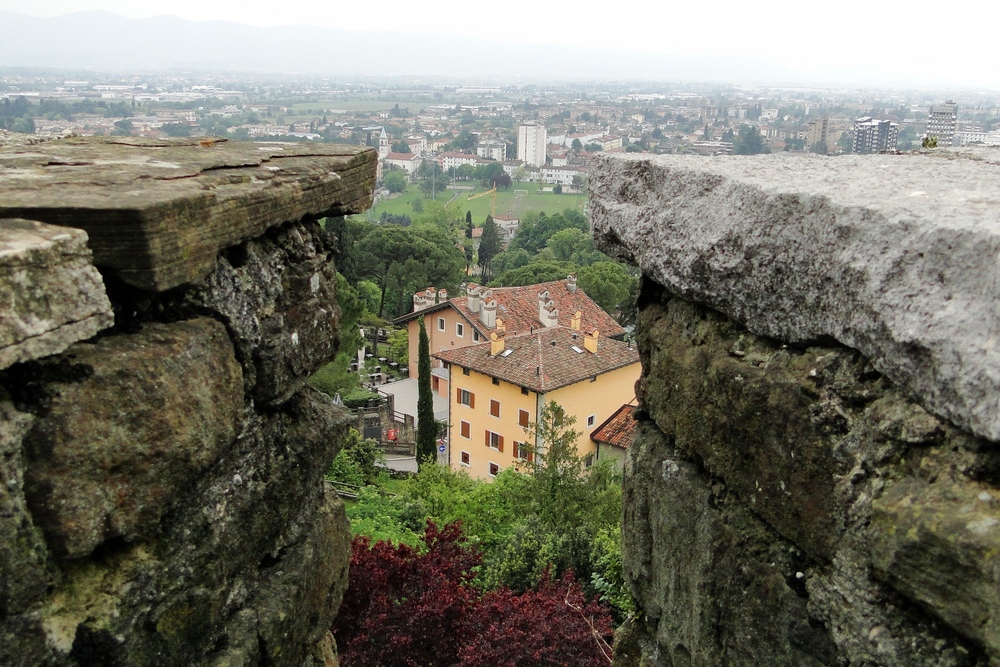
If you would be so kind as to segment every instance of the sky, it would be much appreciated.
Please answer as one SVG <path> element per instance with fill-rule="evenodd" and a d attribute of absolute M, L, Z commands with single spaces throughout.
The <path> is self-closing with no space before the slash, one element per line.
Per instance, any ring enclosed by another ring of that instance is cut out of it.
<path fill-rule="evenodd" d="M 604 3 L 541 2 L 537 0 L 508 0 L 490 3 L 449 0 L 426 2 L 383 0 L 374 3 L 321 0 L 172 0 L 168 3 L 140 3 L 133 0 L 0 0 L 0 9 L 38 16 L 52 16 L 85 10 L 102 9 L 135 19 L 168 14 L 191 20 L 225 20 L 259 26 L 310 24 L 350 30 L 375 30 L 472 35 L 503 42 L 587 46 L 619 50 L 690 55 L 718 54 L 761 57 L 802 71 L 823 72 L 846 66 L 868 66 L 904 80 L 944 80 L 966 85 L 1000 88 L 1000 68 L 997 64 L 997 31 L 1000 26 L 1000 2 L 953 0 L 948 3 L 891 3 L 875 0 L 844 0 L 834 3 L 775 0 L 765 3 L 718 0 L 714 2 L 666 2 L 662 0 L 616 0 Z M 933 23 L 927 15 L 941 17 Z"/>

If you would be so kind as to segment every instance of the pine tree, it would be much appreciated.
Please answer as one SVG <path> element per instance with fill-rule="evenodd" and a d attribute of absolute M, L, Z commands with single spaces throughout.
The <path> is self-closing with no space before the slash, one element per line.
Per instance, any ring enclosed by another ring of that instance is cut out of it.
<path fill-rule="evenodd" d="M 437 424 L 434 418 L 433 401 L 431 386 L 431 367 L 429 345 L 429 339 L 427 334 L 423 316 L 419 320 L 418 361 L 418 386 L 416 451 L 418 464 L 436 463 Z"/>

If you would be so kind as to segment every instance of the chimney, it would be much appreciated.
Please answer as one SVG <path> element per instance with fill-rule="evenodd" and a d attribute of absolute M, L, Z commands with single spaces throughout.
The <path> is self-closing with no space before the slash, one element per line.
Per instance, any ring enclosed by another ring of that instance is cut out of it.
<path fill-rule="evenodd" d="M 540 319 L 545 327 L 554 327 L 558 325 L 558 318 L 559 312 L 552 300 L 549 300 L 543 307 Z"/>
<path fill-rule="evenodd" d="M 548 321 L 554 312 L 557 317 L 560 311 L 555 310 L 556 305 L 551 298 L 548 290 L 543 290 L 538 295 L 538 319 L 542 324 L 542 326 L 551 327 L 558 323 L 554 322 Z"/>
<path fill-rule="evenodd" d="M 446 289 L 442 289 L 437 292 L 437 299 L 436 303 L 442 303 L 448 301 L 448 293 Z"/>
<path fill-rule="evenodd" d="M 490 337 L 491 345 L 490 356 L 496 356 L 505 350 L 505 336 L 503 331 L 491 332 Z"/>
<path fill-rule="evenodd" d="M 567 288 L 570 293 L 576 293 L 577 287 L 577 278 L 575 274 L 569 274 L 566 280 L 567 284 Z"/>
<path fill-rule="evenodd" d="M 479 314 L 479 321 L 486 325 L 486 329 L 491 329 L 496 326 L 497 318 L 497 303 L 493 296 L 493 290 L 487 289 L 483 289 L 479 297 L 479 307 L 477 311 Z M 493 302 L 493 310 L 489 313 L 486 312 L 486 304 Z"/>
<path fill-rule="evenodd" d="M 584 343 L 585 349 L 591 353 L 596 354 L 598 350 L 599 331 L 595 329 L 590 332 L 585 334 Z"/>
<path fill-rule="evenodd" d="M 496 326 L 496 317 L 497 303 L 493 298 L 483 300 L 480 312 L 480 319 L 484 326 L 491 329 Z"/>
<path fill-rule="evenodd" d="M 427 307 L 424 300 L 422 293 L 418 292 L 413 294 L 412 301 L 413 299 L 413 312 L 419 312 Z"/>
<path fill-rule="evenodd" d="M 495 325 L 498 332 L 502 331 L 505 332 L 506 328 L 505 324 L 501 318 L 497 317 Z"/>
<path fill-rule="evenodd" d="M 571 319 L 571 329 L 578 331 L 580 330 L 582 313 L 581 311 L 577 310 L 574 314 Z"/>
<path fill-rule="evenodd" d="M 479 313 L 481 302 L 480 295 L 481 297 L 481 288 L 478 284 L 470 283 L 467 287 L 467 306 L 472 313 Z"/>

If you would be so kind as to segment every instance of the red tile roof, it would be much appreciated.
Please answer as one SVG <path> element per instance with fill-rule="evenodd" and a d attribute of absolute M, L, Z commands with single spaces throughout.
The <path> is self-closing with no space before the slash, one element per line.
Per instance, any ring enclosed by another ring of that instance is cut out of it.
<path fill-rule="evenodd" d="M 599 443 L 612 445 L 626 449 L 632 444 L 636 423 L 634 417 L 637 405 L 624 405 L 603 423 L 595 429 L 591 435 L 592 440 Z"/>
<path fill-rule="evenodd" d="M 490 289 L 498 305 L 497 317 L 503 320 L 508 337 L 545 326 L 539 319 L 538 295 L 547 289 L 559 313 L 558 324 L 564 327 L 570 327 L 572 317 L 577 310 L 581 311 L 581 330 L 588 331 L 598 329 L 602 337 L 611 337 L 624 333 L 622 327 L 578 287 L 571 293 L 567 280 L 560 280 L 526 286 L 493 288 L 483 288 L 484 293 Z M 488 337 L 490 330 L 480 321 L 478 313 L 473 313 L 467 306 L 468 297 L 459 297 L 451 300 L 452 305 L 484 336 Z"/>
<path fill-rule="evenodd" d="M 538 295 L 547 289 L 559 312 L 558 325 L 568 328 L 571 324 L 571 318 L 577 310 L 581 311 L 581 331 L 597 329 L 603 337 L 608 338 L 622 334 L 624 329 L 577 286 L 575 292 L 571 291 L 567 280 L 560 280 L 526 286 L 491 288 L 482 288 L 483 292 L 490 289 L 498 305 L 496 315 L 503 321 L 508 337 L 539 329 L 544 326 L 538 317 Z M 480 319 L 478 313 L 473 313 L 467 305 L 468 297 L 457 297 L 447 301 L 448 305 L 458 311 L 481 336 L 488 338 L 490 332 L 494 330 L 485 326 Z M 404 315 L 394 320 L 394 324 L 403 324 L 429 311 L 425 310 Z"/>
<path fill-rule="evenodd" d="M 491 357 L 491 343 L 481 344 L 441 351 L 432 356 L 459 367 L 466 368 L 538 392 L 552 391 L 620 368 L 639 363 L 638 349 L 624 342 L 600 337 L 596 355 L 585 350 L 584 333 L 564 327 L 552 327 L 505 338 L 505 351 Z"/>

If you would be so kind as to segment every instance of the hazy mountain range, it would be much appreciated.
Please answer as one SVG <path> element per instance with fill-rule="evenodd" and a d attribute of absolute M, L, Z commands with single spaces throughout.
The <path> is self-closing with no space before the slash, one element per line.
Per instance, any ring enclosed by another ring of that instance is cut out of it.
<path fill-rule="evenodd" d="M 872 71 L 804 73 L 771 61 L 740 56 L 682 56 L 615 51 L 581 47 L 515 45 L 473 37 L 376 31 L 362 32 L 301 25 L 263 28 L 227 21 L 196 22 L 168 16 L 132 20 L 106 11 L 86 11 L 48 19 L 0 10 L 3 37 L 0 41 L 0 66 L 129 72 L 160 70 L 234 71 L 359 76 L 440 76 L 482 79 L 640 80 L 796 84 L 847 82 L 857 85 L 879 83 Z"/>

